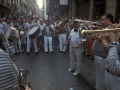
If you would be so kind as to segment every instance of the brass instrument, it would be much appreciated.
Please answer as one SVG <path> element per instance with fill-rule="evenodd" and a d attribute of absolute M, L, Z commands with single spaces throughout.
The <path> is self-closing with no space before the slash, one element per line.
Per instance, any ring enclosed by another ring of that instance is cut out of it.
<path fill-rule="evenodd" d="M 55 33 L 62 33 L 66 31 L 66 23 L 71 22 L 71 20 L 69 18 L 69 17 L 65 19 L 62 23 L 55 27 Z"/>
<path fill-rule="evenodd" d="M 28 73 L 28 71 L 24 69 L 20 69 L 19 72 L 19 78 L 20 90 L 25 90 L 25 88 L 27 84 L 27 77 L 26 77 Z M 30 85 L 30 87 L 31 87 L 31 86 Z"/>
<path fill-rule="evenodd" d="M 100 35 L 100 36 L 96 34 L 103 32 L 102 33 L 112 32 L 116 33 L 120 31 L 120 28 L 114 28 L 112 29 L 108 29 L 94 30 L 81 30 L 81 32 L 79 33 L 81 37 L 86 38 L 94 38 L 101 39 L 106 37 L 105 34 Z"/>

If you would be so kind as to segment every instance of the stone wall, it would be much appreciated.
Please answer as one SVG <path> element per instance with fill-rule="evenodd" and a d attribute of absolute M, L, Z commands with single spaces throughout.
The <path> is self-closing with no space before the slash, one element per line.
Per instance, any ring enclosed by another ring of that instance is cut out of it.
<path fill-rule="evenodd" d="M 106 11 L 106 13 L 111 13 L 115 18 L 116 10 L 117 0 L 107 0 Z"/>

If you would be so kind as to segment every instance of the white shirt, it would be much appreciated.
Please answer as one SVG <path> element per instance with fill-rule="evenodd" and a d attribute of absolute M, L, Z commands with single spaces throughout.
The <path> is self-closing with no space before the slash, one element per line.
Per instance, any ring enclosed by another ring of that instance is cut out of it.
<path fill-rule="evenodd" d="M 68 38 L 70 39 L 70 45 L 71 47 L 75 47 L 81 43 L 81 42 L 86 41 L 86 39 L 81 37 L 80 38 L 79 32 L 81 29 L 80 27 L 76 33 L 73 28 L 70 33 Z"/>
<path fill-rule="evenodd" d="M 4 28 L 3 24 L 0 23 L 0 34 L 4 34 Z"/>
<path fill-rule="evenodd" d="M 27 31 L 28 32 L 29 31 L 31 26 L 34 26 L 34 23 L 33 22 L 29 23 L 30 22 L 26 23 L 25 28 Z"/>
<path fill-rule="evenodd" d="M 45 23 L 41 24 L 40 23 L 38 24 L 40 29 L 41 30 L 40 35 L 42 35 L 42 31 L 43 31 L 45 27 Z"/>

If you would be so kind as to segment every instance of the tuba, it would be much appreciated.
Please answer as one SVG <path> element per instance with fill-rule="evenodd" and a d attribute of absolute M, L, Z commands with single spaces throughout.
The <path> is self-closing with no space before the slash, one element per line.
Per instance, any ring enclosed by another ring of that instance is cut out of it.
<path fill-rule="evenodd" d="M 66 23 L 71 22 L 70 18 L 69 17 L 65 18 L 65 19 L 62 23 L 55 27 L 55 33 L 60 33 L 58 34 L 65 32 L 66 30 Z"/>

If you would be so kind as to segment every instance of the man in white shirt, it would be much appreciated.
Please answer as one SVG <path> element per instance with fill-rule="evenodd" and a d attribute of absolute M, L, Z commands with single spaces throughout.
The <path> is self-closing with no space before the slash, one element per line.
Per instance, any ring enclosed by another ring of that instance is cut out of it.
<path fill-rule="evenodd" d="M 39 45 L 40 43 L 39 47 L 40 49 L 40 46 L 43 46 L 44 37 L 43 39 L 44 36 L 42 31 L 44 30 L 45 24 L 44 22 L 43 24 L 43 20 L 42 18 L 38 24 L 41 31 L 40 34 L 39 40 L 38 41 L 40 42 Z"/>
<path fill-rule="evenodd" d="M 32 40 L 34 47 L 36 55 L 37 53 L 38 55 L 37 42 L 36 38 L 33 38 L 33 39 L 28 35 L 28 32 L 27 34 L 27 52 L 28 56 L 30 53 L 31 41 Z M 27 22 L 26 24 L 26 28 L 27 32 L 29 31 L 30 30 L 34 27 L 34 23 L 32 22 L 32 18 L 29 18 L 28 24 Z"/>
<path fill-rule="evenodd" d="M 48 44 L 49 46 L 49 52 L 53 52 L 52 41 L 52 34 L 53 30 L 50 26 L 50 24 L 49 20 L 46 20 L 45 23 L 46 24 L 43 31 L 44 33 L 44 49 L 46 54 L 48 51 Z"/>
<path fill-rule="evenodd" d="M 74 22 L 74 26 L 75 28 L 71 30 L 71 32 L 70 33 L 67 41 L 63 43 L 65 45 L 69 43 L 70 43 L 70 56 L 69 54 L 70 60 L 70 69 L 67 70 L 70 71 L 74 70 L 76 71 L 72 74 L 74 75 L 78 75 L 79 74 L 81 70 L 81 66 L 82 52 L 82 48 L 84 44 L 84 41 L 85 43 L 86 39 L 80 37 L 79 33 L 82 28 L 81 26 L 80 28 L 79 21 L 80 20 L 75 20 Z M 76 60 L 76 66 L 75 63 L 75 58 Z"/>

